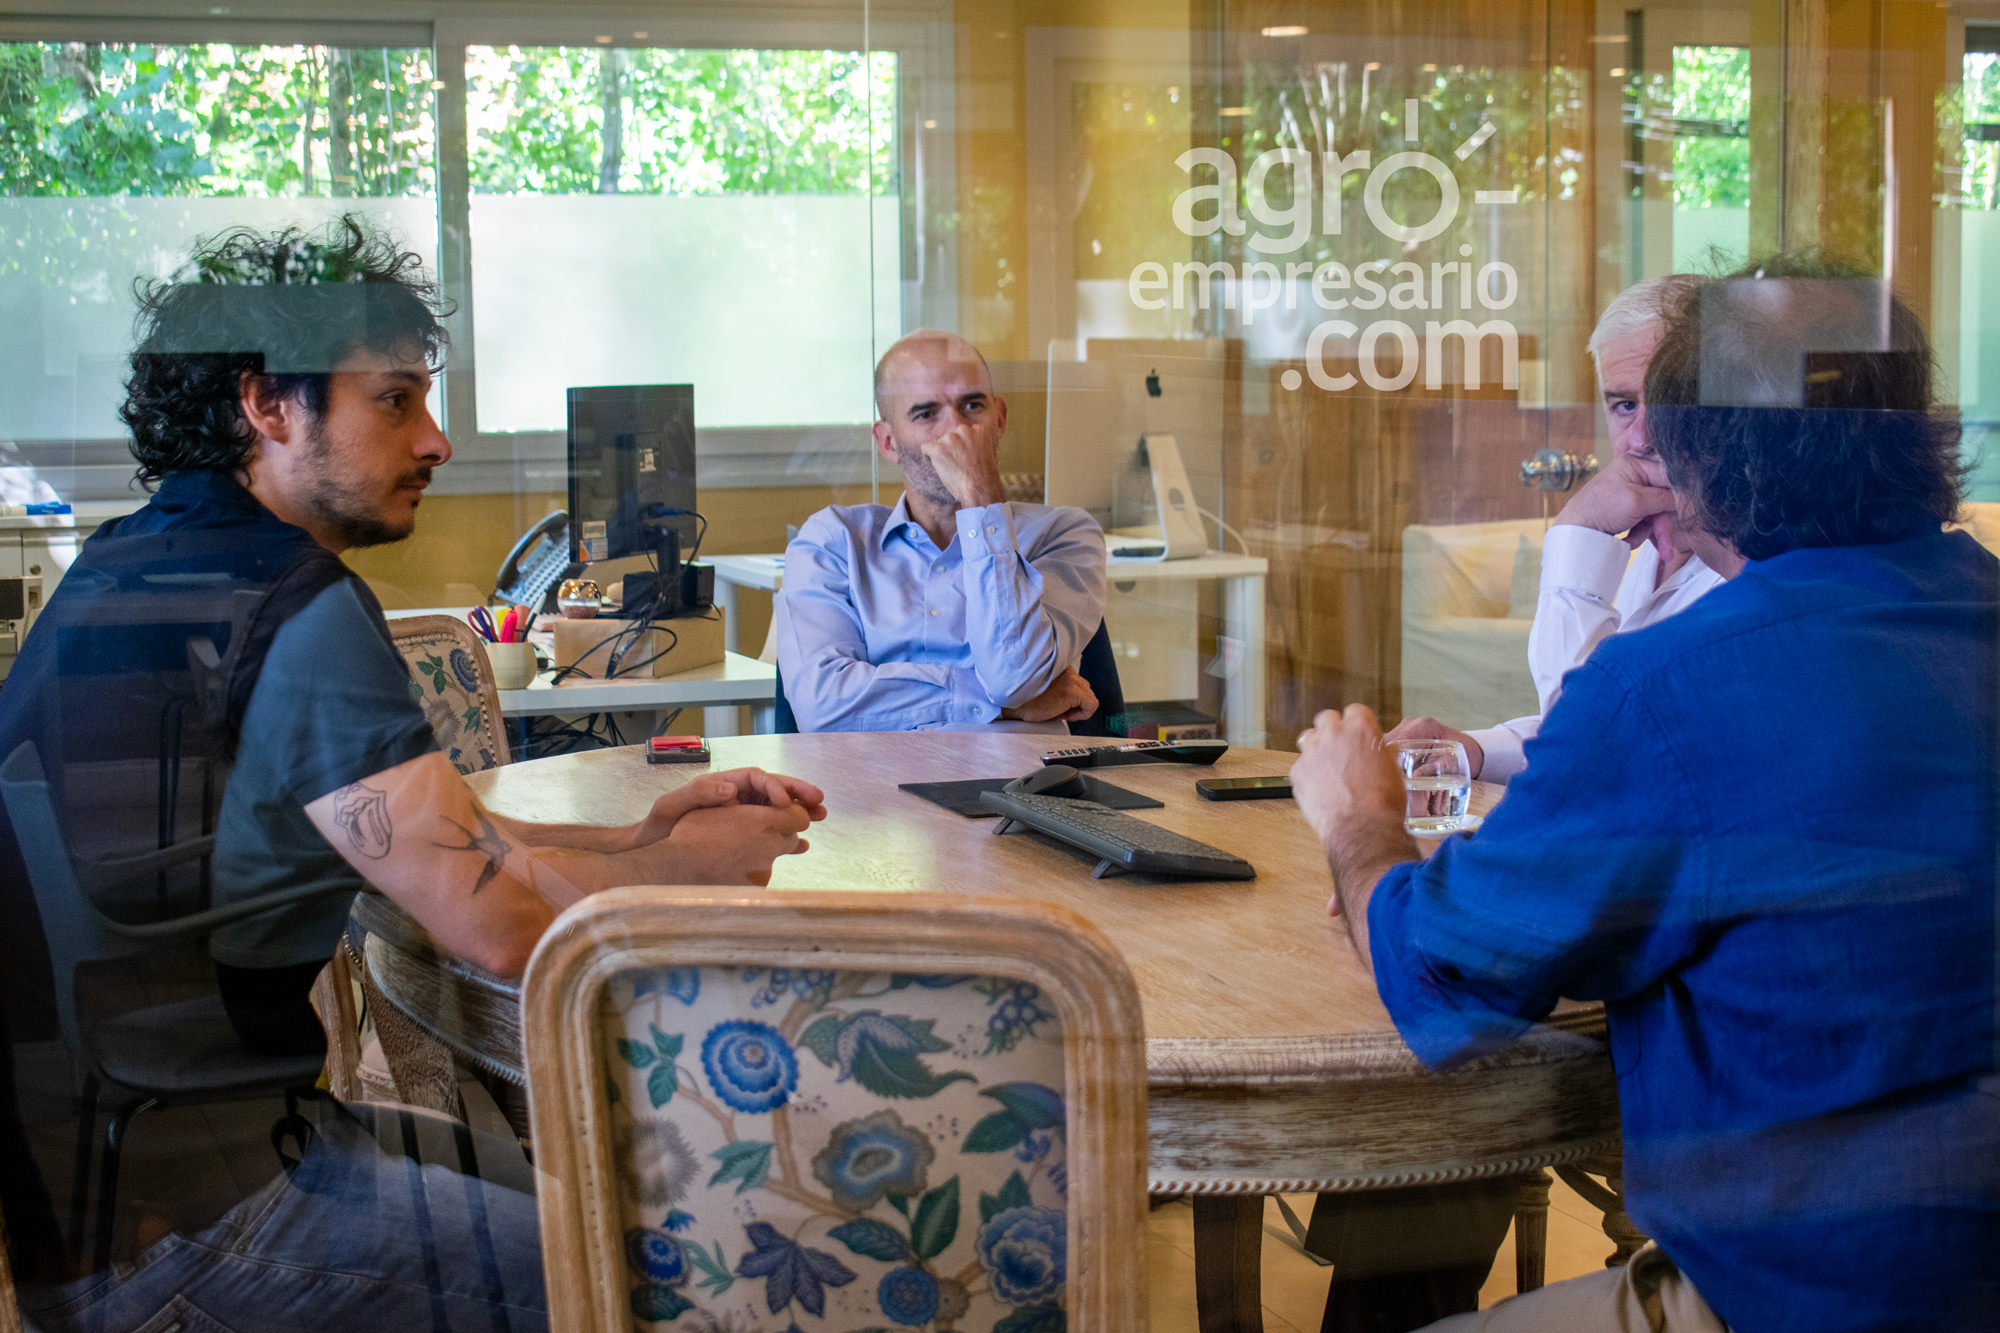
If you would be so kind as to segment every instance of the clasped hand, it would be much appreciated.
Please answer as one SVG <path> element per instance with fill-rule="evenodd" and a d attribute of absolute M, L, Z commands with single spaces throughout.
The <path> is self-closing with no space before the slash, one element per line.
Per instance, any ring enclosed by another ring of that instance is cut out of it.
<path fill-rule="evenodd" d="M 632 828 L 634 848 L 665 840 L 675 855 L 676 878 L 683 882 L 768 884 L 776 857 L 806 852 L 810 845 L 801 835 L 811 823 L 826 818 L 825 793 L 813 784 L 751 767 L 700 776 L 657 799 L 646 817 Z"/>
<path fill-rule="evenodd" d="M 1059 720 L 1067 722 L 1084 720 L 1094 715 L 1100 704 L 1090 686 L 1075 668 L 1065 667 L 1042 693 L 1016 706 L 1002 709 L 1000 716 L 1007 720 L 1020 720 L 1035 723 Z"/>

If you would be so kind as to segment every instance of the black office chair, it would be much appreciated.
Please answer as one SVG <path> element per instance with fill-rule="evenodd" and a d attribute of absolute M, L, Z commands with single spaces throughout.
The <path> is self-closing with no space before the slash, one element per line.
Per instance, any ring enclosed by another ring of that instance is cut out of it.
<path fill-rule="evenodd" d="M 1089 719 L 1069 724 L 1071 735 L 1099 737 L 1124 737 L 1126 706 L 1117 670 L 1116 655 L 1105 624 L 1101 622 L 1082 652 L 1078 670 L 1098 698 L 1099 708 Z"/>
<path fill-rule="evenodd" d="M 98 907 L 98 895 L 212 853 L 212 836 L 134 856 L 96 862 L 74 860 L 35 744 L 23 741 L 0 765 L 0 797 L 16 832 L 49 950 L 60 1029 L 66 1048 L 88 1071 L 81 1097 L 71 1224 L 73 1249 L 80 1257 L 100 1095 L 111 1091 L 124 1097 L 105 1134 L 99 1180 L 95 1271 L 108 1265 L 113 1238 L 120 1162 L 128 1129 L 135 1117 L 154 1107 L 246 1100 L 313 1085 L 324 1062 L 323 1055 L 264 1055 L 244 1046 L 215 991 L 100 1018 L 79 1004 L 79 973 L 86 964 L 130 958 L 203 938 L 216 929 L 258 914 L 310 900 L 354 893 L 345 878 L 292 886 L 193 914 L 139 925 L 111 919 Z"/>
<path fill-rule="evenodd" d="M 774 681 L 774 733 L 779 734 L 797 734 L 799 730 L 795 714 L 785 694 L 781 668 L 774 667 L 775 674 Z"/>
<path fill-rule="evenodd" d="M 1105 623 L 1101 623 L 1083 651 L 1078 669 L 1097 697 L 1100 707 L 1090 718 L 1069 725 L 1071 734 L 1098 737 L 1123 737 L 1125 724 L 1125 702 L 1117 671 L 1115 654 Z M 774 684 L 774 729 L 777 734 L 796 734 L 799 730 L 795 714 L 785 694 L 781 669 L 777 669 Z"/>

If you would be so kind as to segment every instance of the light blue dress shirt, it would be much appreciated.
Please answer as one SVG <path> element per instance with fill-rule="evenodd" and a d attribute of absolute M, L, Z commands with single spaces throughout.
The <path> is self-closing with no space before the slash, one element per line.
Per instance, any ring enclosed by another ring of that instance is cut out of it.
<path fill-rule="evenodd" d="M 893 509 L 879 505 L 831 506 L 810 517 L 788 548 L 776 646 L 786 694 L 802 732 L 1002 728 L 1067 733 L 1066 723 L 1000 722 L 999 712 L 1042 694 L 1064 667 L 1074 667 L 1102 620 L 1106 594 L 1104 538 L 1096 521 L 1080 508 L 1008 503 L 965 509 L 956 514 L 957 534 L 942 552 L 900 499 Z"/>

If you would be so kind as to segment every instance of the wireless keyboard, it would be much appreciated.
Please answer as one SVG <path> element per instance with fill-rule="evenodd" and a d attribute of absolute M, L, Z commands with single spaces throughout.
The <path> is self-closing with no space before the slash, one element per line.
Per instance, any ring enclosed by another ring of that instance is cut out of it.
<path fill-rule="evenodd" d="M 1080 746 L 1049 751 L 1042 756 L 1043 765 L 1061 764 L 1080 769 L 1160 762 L 1200 765 L 1212 765 L 1226 753 L 1229 745 L 1223 740 L 1197 739 L 1176 741 L 1142 741 L 1113 746 Z"/>
<path fill-rule="evenodd" d="M 1095 879 L 1119 869 L 1198 878 L 1239 880 L 1255 878 L 1254 866 L 1236 856 L 1088 800 L 987 791 L 980 796 L 980 804 L 1001 814 L 996 836 L 1017 822 L 1103 858 L 1092 873 Z"/>

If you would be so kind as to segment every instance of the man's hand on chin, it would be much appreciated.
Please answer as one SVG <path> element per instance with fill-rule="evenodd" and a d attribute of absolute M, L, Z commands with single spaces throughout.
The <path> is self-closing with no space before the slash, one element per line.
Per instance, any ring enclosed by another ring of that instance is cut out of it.
<path fill-rule="evenodd" d="M 1421 857 L 1402 825 L 1406 802 L 1402 779 L 1373 711 L 1356 703 L 1340 714 L 1328 709 L 1317 714 L 1313 728 L 1299 735 L 1300 757 L 1290 769 L 1296 803 L 1326 850 L 1336 887 L 1328 912 L 1345 916 L 1351 937 L 1364 963 L 1369 963 L 1366 923 L 1367 900 L 1380 876 L 1396 863 Z"/>
<path fill-rule="evenodd" d="M 1663 466 L 1655 459 L 1620 454 L 1569 498 L 1555 520 L 1557 524 L 1584 526 L 1614 536 L 1631 531 L 1659 515 L 1672 515 L 1677 501 L 1667 484 Z"/>
<path fill-rule="evenodd" d="M 966 508 L 982 507 L 1001 502 L 1005 497 L 998 467 L 998 432 L 984 423 L 961 426 L 920 447 L 938 476 L 960 506 Z"/>

